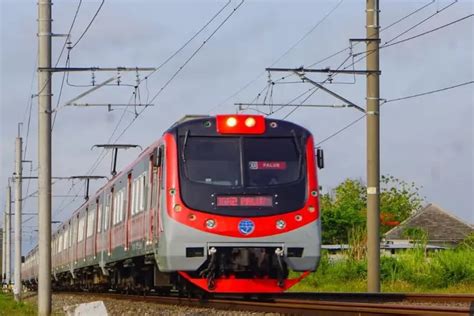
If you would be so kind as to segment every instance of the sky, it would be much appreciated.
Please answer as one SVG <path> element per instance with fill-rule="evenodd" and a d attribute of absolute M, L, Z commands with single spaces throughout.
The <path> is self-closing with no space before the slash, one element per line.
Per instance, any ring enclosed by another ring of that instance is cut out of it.
<path fill-rule="evenodd" d="M 275 85 L 269 85 L 265 67 L 307 67 L 349 46 L 349 38 L 365 38 L 365 0 L 309 1 L 246 1 L 239 7 L 239 0 L 225 1 L 106 1 L 86 33 L 79 39 L 102 1 L 82 0 L 70 37 L 75 47 L 69 51 L 70 67 L 158 67 L 177 51 L 224 7 L 220 14 L 177 54 L 155 72 L 94 72 L 70 73 L 63 83 L 63 73 L 53 74 L 53 176 L 61 177 L 90 174 L 109 175 L 111 158 L 92 145 L 112 142 L 138 144 L 144 148 L 160 137 L 165 130 L 185 114 L 235 113 L 237 102 L 301 103 L 309 93 L 298 99 L 291 101 L 312 87 L 309 83 L 302 83 L 293 76 L 279 80 L 288 73 L 270 73 Z M 380 118 L 381 173 L 417 184 L 426 203 L 435 203 L 467 222 L 474 223 L 474 197 L 473 84 L 458 88 L 382 105 Z M 24 175 L 37 175 L 37 99 L 30 97 L 38 92 L 35 73 L 37 49 L 36 0 L 0 0 L 1 51 L 0 102 L 0 205 L 5 205 L 5 188 L 14 168 L 14 145 L 20 121 L 26 159 L 33 163 L 24 165 Z M 473 17 L 433 32 L 380 50 L 380 86 L 381 98 L 390 100 L 473 81 Z M 381 45 L 401 34 L 393 43 L 439 27 L 473 13 L 473 1 L 412 1 L 392 1 L 380 0 Z M 325 151 L 326 167 L 318 174 L 324 192 L 328 192 L 346 178 L 366 179 L 366 120 L 361 120 L 320 145 Z M 360 117 L 361 113 L 351 108 L 299 108 L 286 118 L 307 128 L 314 134 L 317 144 Z M 53 220 L 65 221 L 83 201 L 84 183 L 59 180 L 53 185 Z M 338 75 L 326 87 L 365 108 L 366 81 L 364 76 Z M 53 7 L 53 34 L 67 34 L 80 1 L 57 0 Z M 63 105 L 91 87 L 113 77 L 117 79 L 76 102 L 125 104 L 154 103 L 148 107 L 115 107 L 110 111 L 103 107 L 69 107 Z M 312 66 L 318 68 L 348 66 L 365 48 L 363 43 Z M 36 217 L 24 216 L 23 253 L 36 245 Z M 37 211 L 36 180 L 23 184 L 25 198 L 23 210 L 27 213 Z M 68 49 L 58 59 L 65 37 L 53 37 L 53 62 L 64 67 Z M 307 99 L 306 104 L 341 104 L 338 100 L 319 90 Z M 120 152 L 118 166 L 123 168 L 140 153 L 136 148 Z M 292 109 L 285 108 L 269 116 L 283 119 Z M 310 78 L 320 82 L 327 79 L 326 75 L 307 74 Z M 91 183 L 91 193 L 103 185 L 103 180 Z M 366 69 L 363 60 L 348 69 Z M 258 111 L 268 111 L 270 107 L 257 107 Z"/>

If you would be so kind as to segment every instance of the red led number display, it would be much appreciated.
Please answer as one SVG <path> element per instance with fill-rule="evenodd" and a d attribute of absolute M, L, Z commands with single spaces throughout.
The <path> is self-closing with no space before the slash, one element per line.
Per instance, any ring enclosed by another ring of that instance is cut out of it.
<path fill-rule="evenodd" d="M 265 207 L 269 207 L 273 206 L 273 200 L 271 196 L 218 196 L 216 200 L 216 205 L 219 207 L 237 207 L 241 206 L 244 207 L 259 207 L 263 206 Z"/>

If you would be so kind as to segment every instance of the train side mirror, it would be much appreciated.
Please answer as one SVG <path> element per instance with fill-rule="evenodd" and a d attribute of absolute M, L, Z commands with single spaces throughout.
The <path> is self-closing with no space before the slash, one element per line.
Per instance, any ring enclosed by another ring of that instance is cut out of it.
<path fill-rule="evenodd" d="M 324 167 L 324 153 L 323 149 L 319 148 L 317 148 L 316 155 L 317 165 L 319 169 L 323 169 Z"/>

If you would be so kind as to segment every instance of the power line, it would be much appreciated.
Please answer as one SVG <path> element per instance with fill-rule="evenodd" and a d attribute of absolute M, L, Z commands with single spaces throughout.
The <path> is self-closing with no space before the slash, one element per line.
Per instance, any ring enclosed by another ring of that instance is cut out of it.
<path fill-rule="evenodd" d="M 361 42 L 359 42 L 354 45 L 351 44 L 350 46 L 336 52 L 312 64 L 308 67 L 312 67 L 323 62 L 332 58 L 346 51 L 350 52 L 349 56 L 343 61 L 337 69 L 341 68 L 352 56 L 353 59 L 352 49 Z M 421 11 L 434 3 L 434 0 L 426 4 L 425 4 L 420 7 L 409 13 L 385 27 L 379 32 L 381 32 L 390 28 L 411 16 Z M 360 59 L 346 67 L 343 69 L 347 69 L 354 66 L 354 64 L 368 56 L 364 56 L 364 57 Z M 299 108 L 295 107 L 284 117 L 286 118 L 293 113 Z M 295 74 L 291 74 L 281 78 L 280 80 L 283 80 Z M 443 8 L 436 12 L 439 13 L 451 5 Z M 281 107 L 272 113 L 274 113 L 279 111 L 285 107 Z M 255 81 L 255 80 L 246 85 L 245 88 Z M 236 94 L 228 98 L 225 102 Z M 323 83 L 327 82 L 326 79 Z M 304 102 L 308 99 L 306 99 L 302 102 Z M 311 95 L 315 93 L 313 92 Z M 457 0 L 453 1 L 456 2 Z"/>
<path fill-rule="evenodd" d="M 316 147 L 320 145 L 325 142 L 341 133 L 357 123 L 358 122 L 362 120 L 362 119 L 366 117 L 366 114 L 363 115 L 357 119 L 351 122 L 342 128 L 333 133 L 319 142 L 315 145 Z"/>
<path fill-rule="evenodd" d="M 442 29 L 449 26 L 453 25 L 471 17 L 474 16 L 474 14 L 471 14 L 451 22 L 438 27 L 422 33 L 420 33 L 411 37 L 405 39 L 381 46 L 381 48 L 384 48 L 399 44 L 408 41 L 412 40 L 417 38 L 431 33 Z"/>
<path fill-rule="evenodd" d="M 447 9 L 453 5 L 457 3 L 458 0 L 454 0 L 454 1 L 444 7 L 439 10 L 436 10 L 436 12 L 422 20 L 414 25 L 410 27 L 404 31 L 395 36 L 395 37 L 384 43 L 385 44 L 392 42 L 396 39 L 411 31 L 440 13 Z"/>
<path fill-rule="evenodd" d="M 305 102 L 321 88 L 317 87 L 316 87 L 312 93 L 299 104 L 301 105 L 305 103 L 303 102 Z M 288 113 L 282 118 L 285 119 L 286 119 L 301 107 L 297 106 L 294 108 Z M 351 55 L 349 55 L 336 69 L 338 70 L 339 69 L 345 64 L 347 60 L 351 58 Z M 327 83 L 330 79 L 330 77 L 328 77 L 321 83 L 323 84 Z M 285 107 L 281 107 L 280 109 L 281 109 Z"/>
<path fill-rule="evenodd" d="M 473 16 L 473 13 L 464 17 L 446 24 L 436 28 L 416 35 L 406 39 L 391 43 L 390 42 L 399 37 L 398 35 L 386 43 L 390 43 L 384 45 L 379 48 L 380 49 L 396 45 L 431 33 L 446 27 L 462 21 L 468 18 Z M 372 54 L 376 51 L 369 51 L 362 57 L 353 62 L 349 65 L 343 68 L 344 70 L 349 68 L 353 66 L 360 61 L 366 58 Z M 431 15 L 428 19 L 441 12 L 457 2 L 457 0 L 452 3 L 444 7 L 440 10 L 438 10 L 435 14 Z M 286 118 L 293 113 L 299 108 L 295 107 L 289 114 L 283 118 Z M 338 69 L 349 59 L 347 59 L 336 69 Z M 423 22 L 427 21 L 427 19 L 424 19 Z M 404 34 L 408 31 L 404 31 L 403 34 Z M 414 29 L 413 27 L 408 30 Z M 420 23 L 416 24 L 420 26 Z M 327 81 L 325 80 L 323 83 Z"/>
<path fill-rule="evenodd" d="M 68 35 L 65 40 L 62 47 L 61 51 L 56 62 L 56 66 L 57 66 L 60 60 L 68 42 L 70 39 L 71 33 L 76 21 L 78 15 L 82 4 L 82 0 L 79 0 L 74 16 L 69 29 L 68 31 Z"/>
<path fill-rule="evenodd" d="M 173 53 L 164 61 L 153 71 L 144 78 L 147 79 L 157 71 L 165 65 L 178 54 L 194 40 L 202 31 L 206 29 L 208 25 L 214 21 L 221 13 L 231 2 L 231 0 L 229 0 L 226 4 L 219 9 L 212 17 L 212 18 L 207 21 L 201 28 L 178 49 Z"/>
<path fill-rule="evenodd" d="M 397 36 L 388 41 L 383 45 L 379 47 L 379 50 L 385 48 L 400 44 L 420 37 L 431 33 L 452 25 L 460 22 L 464 20 L 473 16 L 473 14 L 470 14 L 459 19 L 443 25 L 427 31 L 418 34 L 405 39 L 399 41 L 393 42 L 394 38 L 395 39 L 399 37 Z M 352 66 L 375 52 L 373 49 L 372 51 L 368 51 L 363 53 L 356 54 L 353 56 L 364 54 L 366 54 L 360 58 L 356 60 L 352 63 L 344 68 L 345 69 L 346 69 Z M 442 9 L 442 10 L 446 8 L 448 7 L 448 6 Z M 429 17 L 433 17 L 435 15 L 433 15 Z M 439 11 L 436 12 L 441 12 L 441 10 Z"/>
<path fill-rule="evenodd" d="M 409 13 L 385 27 L 380 30 L 380 32 L 382 32 L 392 27 L 419 12 L 428 7 L 434 3 L 434 1 L 432 1 L 426 4 L 425 4 L 420 7 Z M 308 66 L 309 68 L 319 64 L 346 51 L 347 51 L 359 44 L 359 43 L 354 44 L 356 45 L 351 45 L 332 54 L 324 58 L 313 63 Z"/>
<path fill-rule="evenodd" d="M 270 65 L 270 67 L 274 65 L 283 59 L 287 55 L 312 33 L 331 15 L 332 15 L 335 10 L 342 4 L 344 0 L 341 0 L 325 15 L 308 31 L 297 41 Z M 239 94 L 246 89 L 264 75 L 266 71 L 264 71 L 240 88 L 230 96 L 216 106 L 208 110 L 211 112 L 225 104 L 228 101 Z"/>
<path fill-rule="evenodd" d="M 97 16 L 101 10 L 105 2 L 105 0 L 102 0 L 102 1 L 95 13 L 91 20 L 83 32 L 80 36 L 78 40 L 72 45 L 71 49 L 75 48 L 85 35 L 89 29 L 92 25 Z"/>
<path fill-rule="evenodd" d="M 245 0 L 242 0 L 233 10 L 202 43 L 184 63 L 172 76 L 165 84 L 153 97 L 147 104 L 152 103 L 158 96 L 171 82 L 179 73 L 191 60 L 202 48 L 217 32 L 230 18 L 239 8 L 243 4 Z M 175 56 L 185 47 L 214 20 L 228 5 L 230 1 L 220 9 L 195 35 L 182 46 L 178 50 L 175 54 L 172 55 L 159 66 L 161 67 L 165 64 Z M 119 136 L 115 139 L 114 143 L 118 141 L 122 135 L 126 132 L 141 114 L 146 110 L 147 106 L 145 106 L 141 111 L 137 113 L 130 123 L 123 129 Z M 102 151 L 87 174 L 88 174 L 94 171 L 105 157 L 104 151 Z M 118 128 L 126 112 L 124 111 L 112 134 L 109 139 L 109 143 Z M 77 193 L 75 197 L 72 201 L 67 204 L 67 206 L 74 202 L 78 195 Z M 136 96 L 138 85 L 134 92 Z M 129 102 L 130 105 L 133 98 L 133 95 Z M 68 193 L 72 190 L 73 186 L 72 185 Z M 152 72 L 147 78 L 152 74 Z M 61 212 L 62 210 L 58 211 Z"/>
<path fill-rule="evenodd" d="M 386 100 L 380 105 L 382 105 L 393 102 L 419 97 L 440 92 L 460 87 L 474 83 L 474 81 L 469 81 L 462 83 L 447 87 L 429 91 L 408 96 L 397 98 Z M 349 128 L 354 125 L 361 120 L 367 115 L 365 113 L 364 115 L 346 125 L 332 134 L 325 138 L 314 146 L 318 146 L 323 143 L 336 136 Z"/>
<path fill-rule="evenodd" d="M 177 50 L 172 54 L 163 62 L 158 66 L 156 70 L 147 75 L 144 79 L 148 90 L 148 81 L 149 77 L 153 75 L 156 71 L 165 65 L 173 58 L 192 42 L 208 25 L 214 21 L 217 16 L 232 2 L 229 0 L 225 5 L 221 7 L 217 13 L 213 15 L 211 19 L 209 20 L 189 39 Z M 87 174 L 92 173 L 98 166 L 106 156 L 106 151 L 102 150 L 99 154 L 97 158 L 94 162 L 91 167 L 87 172 Z M 127 109 L 125 108 L 108 141 L 109 143 L 117 130 L 121 123 L 127 112 Z M 59 213 L 75 201 L 74 197 L 67 205 L 63 207 L 65 199 L 63 199 L 57 209 L 59 209 Z M 140 80 L 137 85 L 128 103 L 131 104 L 132 99 L 137 90 L 139 86 L 143 80 Z M 74 182 L 69 189 L 68 194 L 72 191 L 76 184 Z M 76 190 L 76 199 L 78 195 L 79 195 Z M 148 100 L 148 94 L 147 97 L 147 103 L 149 103 Z M 135 115 L 141 114 L 140 112 Z M 70 86 L 69 82 L 67 82 Z"/>
<path fill-rule="evenodd" d="M 383 101 L 382 104 L 404 100 L 418 97 L 436 93 L 456 88 L 474 83 L 474 81 L 471 81 L 473 80 L 447 87 L 429 91 L 416 94 L 403 97 L 396 98 Z"/>

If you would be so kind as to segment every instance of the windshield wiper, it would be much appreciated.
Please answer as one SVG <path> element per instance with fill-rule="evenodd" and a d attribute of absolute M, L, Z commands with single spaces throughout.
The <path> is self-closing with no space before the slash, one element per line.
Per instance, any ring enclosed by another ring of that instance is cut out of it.
<path fill-rule="evenodd" d="M 296 148 L 298 152 L 298 169 L 299 173 L 301 171 L 301 167 L 302 163 L 303 153 L 301 147 L 301 143 L 300 143 L 295 131 L 293 130 L 291 130 L 292 136 L 293 134 L 293 139 L 295 143 Z"/>
<path fill-rule="evenodd" d="M 181 155 L 183 162 L 186 162 L 185 151 L 190 130 L 187 130 L 184 137 L 184 141 L 183 142 Z"/>

